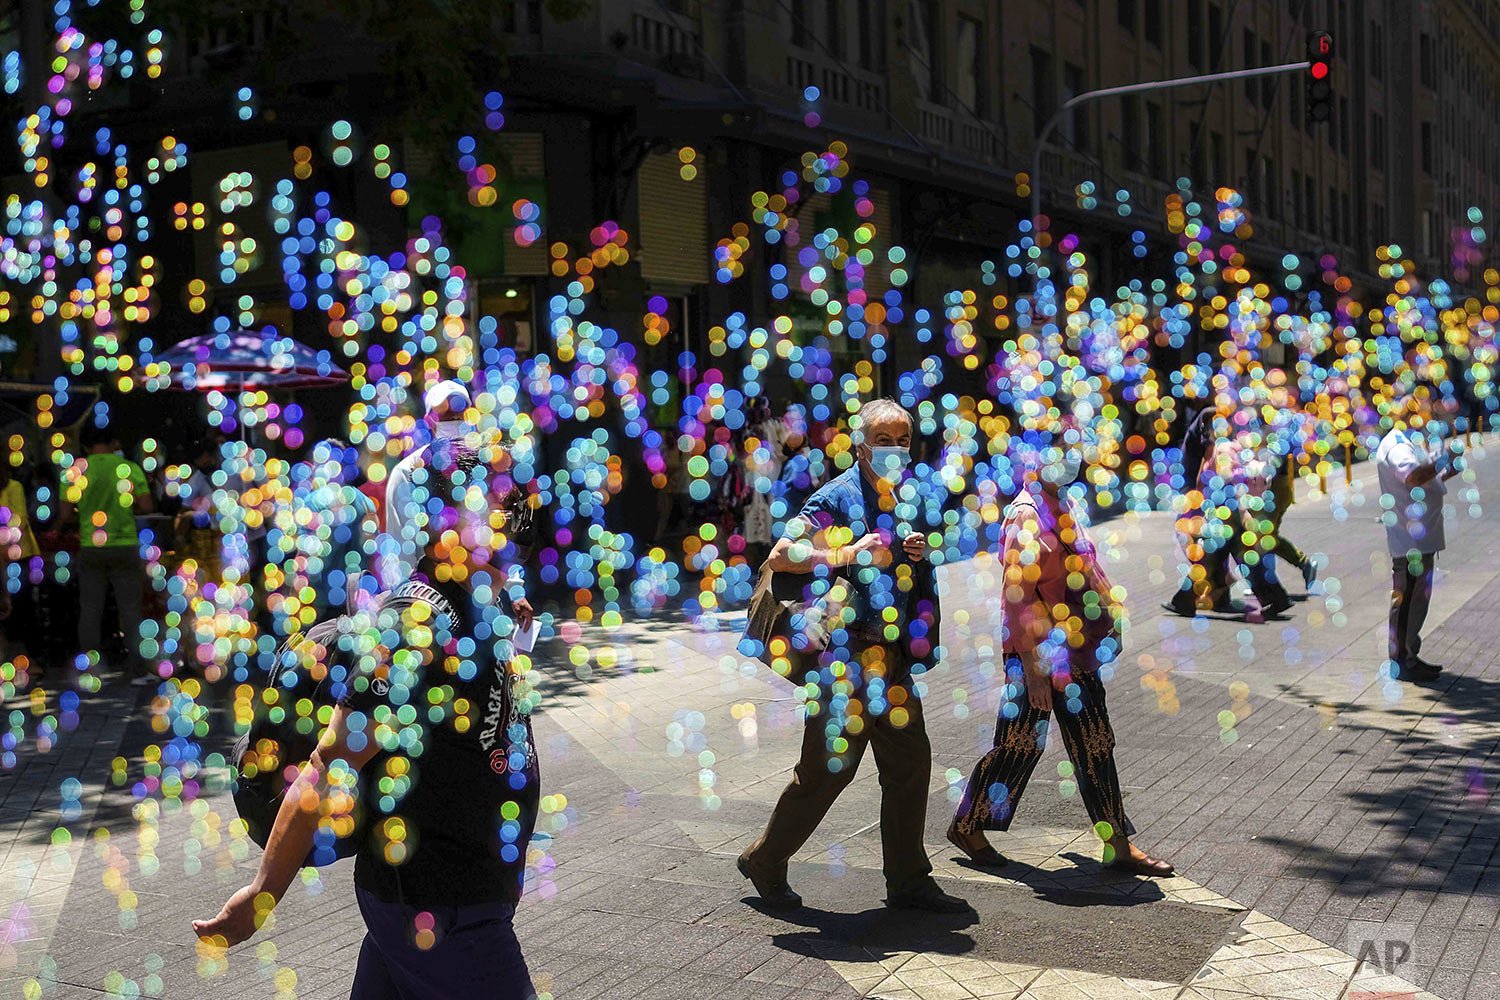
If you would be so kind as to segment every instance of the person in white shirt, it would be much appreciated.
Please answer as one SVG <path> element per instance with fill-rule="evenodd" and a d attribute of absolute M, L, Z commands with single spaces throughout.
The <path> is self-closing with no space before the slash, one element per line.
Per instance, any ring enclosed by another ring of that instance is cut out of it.
<path fill-rule="evenodd" d="M 409 577 L 420 556 L 421 544 L 417 536 L 418 527 L 412 519 L 414 502 L 412 476 L 422 464 L 429 446 L 424 444 L 413 448 L 393 469 L 387 481 L 384 530 L 395 543 L 397 565 L 392 571 L 392 584 L 401 582 Z M 463 384 L 454 380 L 444 380 L 431 385 L 424 393 L 425 420 L 433 440 L 458 438 L 468 429 L 463 416 L 472 403 L 469 391 Z"/>
<path fill-rule="evenodd" d="M 1418 682 L 1435 680 L 1442 668 L 1421 658 L 1421 633 L 1430 602 L 1437 553 L 1445 547 L 1443 516 L 1445 481 L 1460 471 L 1459 459 L 1440 443 L 1457 409 L 1457 401 L 1426 385 L 1407 396 L 1390 430 L 1381 441 L 1376 456 L 1384 523 L 1393 567 L 1392 597 L 1389 618 L 1389 669 L 1395 679 Z"/>

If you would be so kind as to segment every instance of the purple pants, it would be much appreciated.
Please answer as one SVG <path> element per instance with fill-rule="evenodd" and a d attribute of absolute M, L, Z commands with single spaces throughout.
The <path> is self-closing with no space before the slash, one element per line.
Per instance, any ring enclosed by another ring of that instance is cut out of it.
<path fill-rule="evenodd" d="M 535 1000 L 535 991 L 512 925 L 516 904 L 500 902 L 465 906 L 418 907 L 384 901 L 356 887 L 357 901 L 367 929 L 358 961 L 350 1000 L 456 1000 L 479 997 L 488 1000 Z"/>

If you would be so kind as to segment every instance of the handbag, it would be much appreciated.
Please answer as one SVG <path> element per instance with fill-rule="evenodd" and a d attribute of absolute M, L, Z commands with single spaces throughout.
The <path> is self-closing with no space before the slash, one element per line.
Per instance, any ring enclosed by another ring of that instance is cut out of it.
<path fill-rule="evenodd" d="M 819 657 L 826 646 L 832 618 L 842 618 L 843 608 L 850 595 L 850 583 L 842 576 L 833 576 L 823 594 L 809 600 L 803 582 L 809 574 L 777 574 L 766 561 L 761 567 L 749 605 L 746 631 L 739 644 L 740 653 L 762 661 L 779 676 L 796 686 L 817 682 L 820 667 Z"/>

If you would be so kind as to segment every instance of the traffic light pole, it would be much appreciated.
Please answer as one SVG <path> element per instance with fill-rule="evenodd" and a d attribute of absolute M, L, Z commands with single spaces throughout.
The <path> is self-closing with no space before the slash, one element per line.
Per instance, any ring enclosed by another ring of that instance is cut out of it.
<path fill-rule="evenodd" d="M 1064 116 L 1081 104 L 1108 97 L 1179 88 L 1217 82 L 1244 79 L 1307 70 L 1312 65 L 1311 60 L 1268 67 L 1246 69 L 1159 81 L 1154 81 L 1089 91 L 1070 98 L 1047 120 L 1037 137 L 1032 156 L 1031 172 L 1029 176 L 1031 191 L 1031 218 L 1034 225 L 1039 225 L 1041 214 L 1041 161 L 1048 137 Z"/>

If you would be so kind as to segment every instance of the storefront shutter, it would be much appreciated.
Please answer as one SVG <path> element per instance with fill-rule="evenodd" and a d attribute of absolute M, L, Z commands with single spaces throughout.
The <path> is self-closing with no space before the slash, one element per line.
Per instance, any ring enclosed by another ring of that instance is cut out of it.
<path fill-rule="evenodd" d="M 640 230 L 639 239 L 641 274 L 650 281 L 692 285 L 708 282 L 712 252 L 708 242 L 707 179 L 701 171 L 693 181 L 684 180 L 680 174 L 681 163 L 674 152 L 648 155 L 638 174 Z"/>

